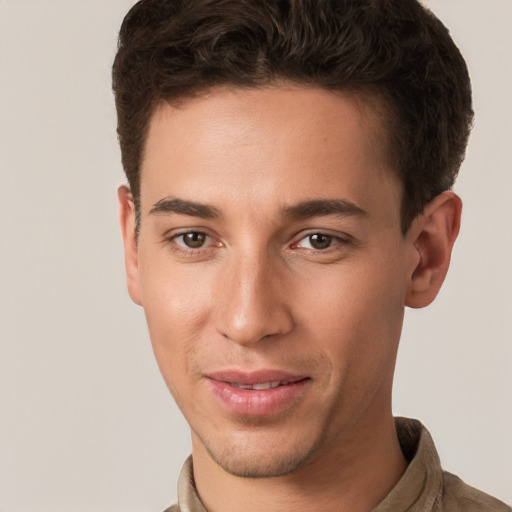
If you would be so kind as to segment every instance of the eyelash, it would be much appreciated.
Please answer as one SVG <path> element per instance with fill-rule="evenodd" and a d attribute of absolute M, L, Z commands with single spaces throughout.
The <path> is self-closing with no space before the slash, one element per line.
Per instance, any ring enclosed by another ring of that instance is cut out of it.
<path fill-rule="evenodd" d="M 299 249 L 303 249 L 317 254 L 321 253 L 324 254 L 329 253 L 333 250 L 336 250 L 340 248 L 340 245 L 345 246 L 350 243 L 349 239 L 321 231 L 317 231 L 315 232 L 311 232 L 303 236 L 296 242 L 292 244 L 292 247 Z M 324 237 L 329 239 L 329 245 L 324 248 L 318 248 L 312 247 L 302 248 L 298 245 L 309 239 L 309 245 L 312 246 L 312 237 Z"/>
<path fill-rule="evenodd" d="M 218 247 L 222 245 L 221 243 L 214 244 L 210 243 L 207 247 L 203 246 L 195 248 L 186 246 L 182 238 L 188 235 L 201 235 L 205 236 L 207 240 L 213 241 L 213 237 L 212 237 L 207 233 L 203 231 L 199 230 L 188 230 L 166 237 L 164 241 L 169 245 L 170 245 L 173 251 L 180 253 L 184 255 L 195 255 L 211 248 L 215 245 Z M 183 243 L 179 243 L 177 240 L 181 238 Z"/>

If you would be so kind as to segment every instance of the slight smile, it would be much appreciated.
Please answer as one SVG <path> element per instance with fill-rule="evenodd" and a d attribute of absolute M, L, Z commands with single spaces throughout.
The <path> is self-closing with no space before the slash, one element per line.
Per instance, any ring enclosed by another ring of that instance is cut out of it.
<path fill-rule="evenodd" d="M 296 375 L 287 372 L 272 370 L 262 370 L 254 372 L 244 372 L 232 370 L 211 373 L 206 376 L 210 389 L 214 395 L 229 411 L 238 415 L 251 416 L 266 416 L 277 413 L 288 407 L 297 400 L 311 380 L 310 376 Z"/>

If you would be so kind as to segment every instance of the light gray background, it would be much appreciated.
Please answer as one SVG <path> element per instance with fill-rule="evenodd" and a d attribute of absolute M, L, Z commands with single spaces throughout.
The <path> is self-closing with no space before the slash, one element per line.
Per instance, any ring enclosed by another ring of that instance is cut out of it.
<path fill-rule="evenodd" d="M 109 77 L 119 23 L 132 2 L 127 0 L 0 0 L 0 247 L 0 508 L 3 512 L 60 511 L 160 511 L 174 499 L 177 473 L 190 448 L 186 424 L 173 404 L 154 363 L 141 309 L 130 303 L 125 290 L 121 244 L 117 226 L 116 188 L 123 180 L 115 132 L 114 109 Z M 477 119 L 466 162 L 456 189 L 465 201 L 463 229 L 454 254 L 451 272 L 437 303 L 424 311 L 408 311 L 396 376 L 395 413 L 423 419 L 434 435 L 445 467 L 484 490 L 512 503 L 512 107 L 511 92 L 512 2 L 508 0 L 430 0 L 428 4 L 451 29 L 468 62 L 472 73 Z"/>

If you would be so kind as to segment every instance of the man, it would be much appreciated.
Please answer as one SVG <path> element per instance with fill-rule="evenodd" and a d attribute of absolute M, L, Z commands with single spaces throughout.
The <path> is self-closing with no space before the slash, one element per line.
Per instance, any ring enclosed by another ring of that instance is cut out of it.
<path fill-rule="evenodd" d="M 393 373 L 405 306 L 420 308 L 432 303 L 443 282 L 460 224 L 461 200 L 450 190 L 463 157 L 472 120 L 470 85 L 465 63 L 443 25 L 414 0 L 275 0 L 146 0 L 135 5 L 123 22 L 113 74 L 123 164 L 131 187 L 118 189 L 130 297 L 144 308 L 157 361 L 167 384 L 191 428 L 193 452 L 179 479 L 179 504 L 169 510 L 183 512 L 252 510 L 387 511 L 511 510 L 505 504 L 470 487 L 442 470 L 430 435 L 418 421 L 392 418 L 391 405 Z"/>

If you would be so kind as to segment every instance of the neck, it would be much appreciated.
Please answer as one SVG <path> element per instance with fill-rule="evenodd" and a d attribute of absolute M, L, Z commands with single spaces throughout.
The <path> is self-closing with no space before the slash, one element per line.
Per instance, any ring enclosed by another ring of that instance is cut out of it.
<path fill-rule="evenodd" d="M 248 512 L 271 510 L 275 512 L 298 512 L 314 510 L 324 512 L 369 512 L 382 501 L 402 476 L 407 465 L 400 448 L 392 416 L 390 412 L 379 422 L 360 420 L 347 431 L 336 447 L 331 446 L 307 465 L 289 475 L 278 477 L 254 479 L 236 477 L 226 472 L 211 459 L 201 442 L 193 436 L 194 477 L 201 501 L 209 512 L 233 512 L 241 510 Z"/>

